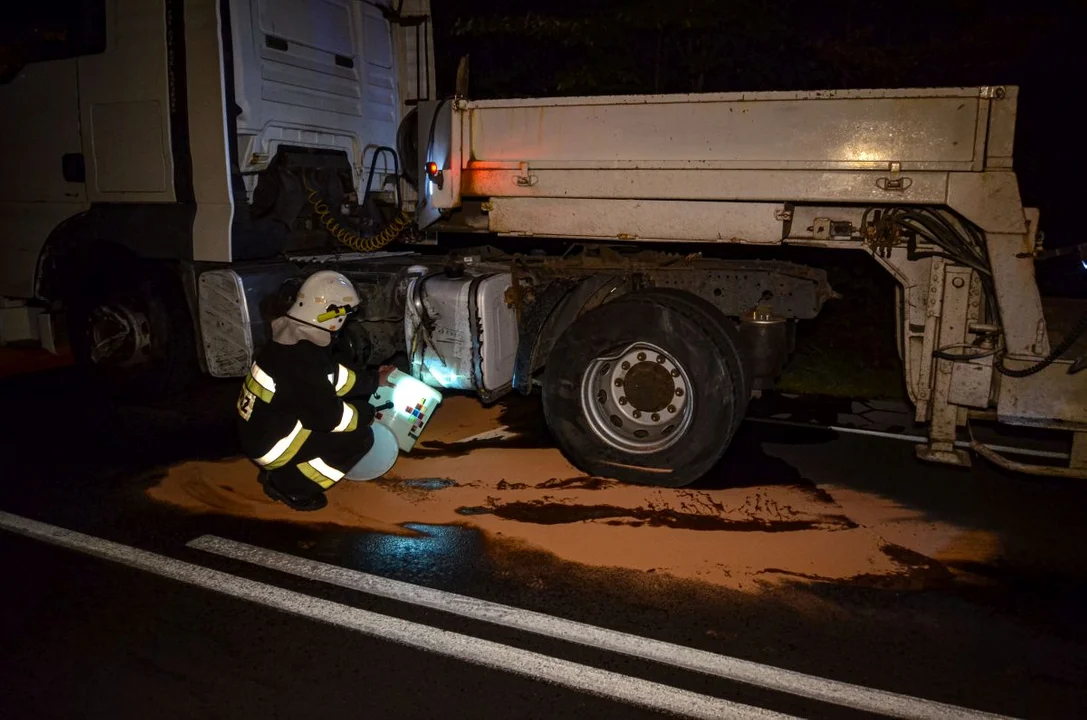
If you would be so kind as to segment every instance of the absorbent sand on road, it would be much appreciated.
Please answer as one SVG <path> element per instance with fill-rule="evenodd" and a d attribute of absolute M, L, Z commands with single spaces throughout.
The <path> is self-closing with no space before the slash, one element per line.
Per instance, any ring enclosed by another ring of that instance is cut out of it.
<path fill-rule="evenodd" d="M 886 587 L 910 588 L 974 578 L 954 568 L 990 563 L 1001 551 L 995 534 L 934 519 L 879 495 L 831 484 L 760 482 L 755 467 L 739 488 L 669 489 L 624 485 L 609 479 L 585 477 L 552 447 L 533 447 L 510 432 L 479 442 L 456 442 L 497 429 L 500 410 L 483 408 L 469 398 L 450 397 L 428 428 L 426 439 L 412 455 L 402 457 L 388 477 L 369 483 L 343 482 L 330 492 L 328 508 L 312 513 L 297 513 L 264 497 L 254 465 L 243 459 L 215 462 L 192 461 L 175 466 L 147 493 L 155 500 L 198 512 L 241 516 L 259 520 L 332 525 L 347 529 L 405 534 L 419 532 L 406 525 L 461 525 L 481 530 L 495 548 L 519 546 L 549 552 L 562 559 L 587 565 L 659 573 L 752 592 L 785 581 L 850 581 Z"/>

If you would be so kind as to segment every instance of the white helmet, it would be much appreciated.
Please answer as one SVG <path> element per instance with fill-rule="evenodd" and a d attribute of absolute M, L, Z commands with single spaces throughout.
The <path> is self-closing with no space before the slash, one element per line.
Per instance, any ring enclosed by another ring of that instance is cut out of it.
<path fill-rule="evenodd" d="M 354 286 L 344 275 L 334 271 L 323 270 L 315 273 L 307 278 L 301 286 L 287 316 L 299 321 L 325 330 L 331 333 L 340 329 L 345 321 L 346 316 L 357 309 L 360 301 Z"/>

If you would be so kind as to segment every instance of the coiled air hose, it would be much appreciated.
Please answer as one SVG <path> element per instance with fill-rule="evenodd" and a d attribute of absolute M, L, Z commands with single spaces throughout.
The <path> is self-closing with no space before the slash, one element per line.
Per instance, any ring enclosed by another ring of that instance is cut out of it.
<path fill-rule="evenodd" d="M 307 199 L 317 217 L 320 225 L 341 244 L 353 250 L 364 253 L 375 252 L 387 246 L 403 233 L 412 223 L 411 217 L 400 208 L 395 218 L 373 235 L 366 236 L 347 226 L 332 210 L 331 206 L 321 196 L 318 190 L 311 186 L 307 174 L 303 174 L 302 180 L 307 193 Z M 392 152 L 397 176 L 399 179 L 399 168 L 395 152 L 388 148 L 378 148 L 379 152 L 386 150 Z M 371 164 L 369 179 L 373 178 L 378 153 L 377 151 Z M 363 204 L 370 195 L 370 184 L 368 181 Z M 398 189 L 397 194 L 397 206 L 400 206 Z"/>

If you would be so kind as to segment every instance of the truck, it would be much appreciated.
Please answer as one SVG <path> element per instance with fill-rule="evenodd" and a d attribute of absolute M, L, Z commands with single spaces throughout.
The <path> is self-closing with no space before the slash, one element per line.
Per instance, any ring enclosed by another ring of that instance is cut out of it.
<path fill-rule="evenodd" d="M 460 75 L 454 97 L 436 97 L 429 2 L 336 0 L 74 0 L 18 10 L 0 67 L 1 339 L 53 345 L 65 333 L 77 358 L 131 393 L 175 392 L 195 367 L 215 377 L 242 377 L 301 278 L 319 269 L 336 269 L 354 281 L 363 303 L 341 336 L 338 351 L 367 364 L 397 358 L 411 374 L 438 389 L 470 392 L 489 404 L 509 393 L 541 392 L 545 420 L 558 446 L 582 471 L 634 483 L 682 487 L 702 477 L 725 454 L 753 395 L 773 386 L 793 349 L 796 323 L 815 318 L 834 293 L 823 269 L 764 256 L 783 247 L 829 248 L 869 254 L 895 281 L 897 346 L 915 419 L 928 428 L 920 460 L 968 467 L 976 455 L 1009 470 L 1062 477 L 1087 477 L 1087 384 L 1064 355 L 1087 322 L 1056 343 L 1049 336 L 1033 265 L 1042 248 L 1038 210 L 1022 206 L 1013 161 L 1018 89 L 1014 86 L 469 100 Z M 1053 430 L 1071 438 L 1066 464 L 1021 462 L 971 437 L 972 422 Z M 745 259 L 717 257 L 716 249 L 753 248 Z"/>

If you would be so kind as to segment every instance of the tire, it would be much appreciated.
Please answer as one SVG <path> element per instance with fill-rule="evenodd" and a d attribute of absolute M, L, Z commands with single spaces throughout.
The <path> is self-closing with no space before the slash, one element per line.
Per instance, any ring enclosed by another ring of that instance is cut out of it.
<path fill-rule="evenodd" d="M 193 324 L 184 295 L 176 278 L 164 269 L 132 262 L 99 269 L 78 294 L 67 300 L 69 339 L 76 362 L 87 370 L 92 381 L 101 385 L 114 396 L 140 402 L 153 402 L 170 397 L 185 389 L 198 374 Z M 126 338 L 116 352 L 105 356 L 96 351 L 95 329 L 105 309 L 125 318 L 126 333 L 140 338 Z"/>
<path fill-rule="evenodd" d="M 734 323 L 709 302 L 702 298 L 684 291 L 670 288 L 655 288 L 618 298 L 617 302 L 628 300 L 650 300 L 659 299 L 664 302 L 681 303 L 692 313 L 697 313 L 703 318 L 707 328 L 712 327 L 717 331 L 715 343 L 718 350 L 728 363 L 733 376 L 739 378 L 741 390 L 735 398 L 739 412 L 734 413 L 734 424 L 730 433 L 734 434 L 743 420 L 754 386 L 754 373 L 749 359 L 743 350 L 739 332 Z"/>
<path fill-rule="evenodd" d="M 543 404 L 547 423 L 560 449 L 577 466 L 588 473 L 637 484 L 680 487 L 698 480 L 715 465 L 726 449 L 743 414 L 749 392 L 749 375 L 744 374 L 745 362 L 722 321 L 699 304 L 698 299 L 668 290 L 633 294 L 585 313 L 562 334 L 553 349 L 544 375 Z"/>

